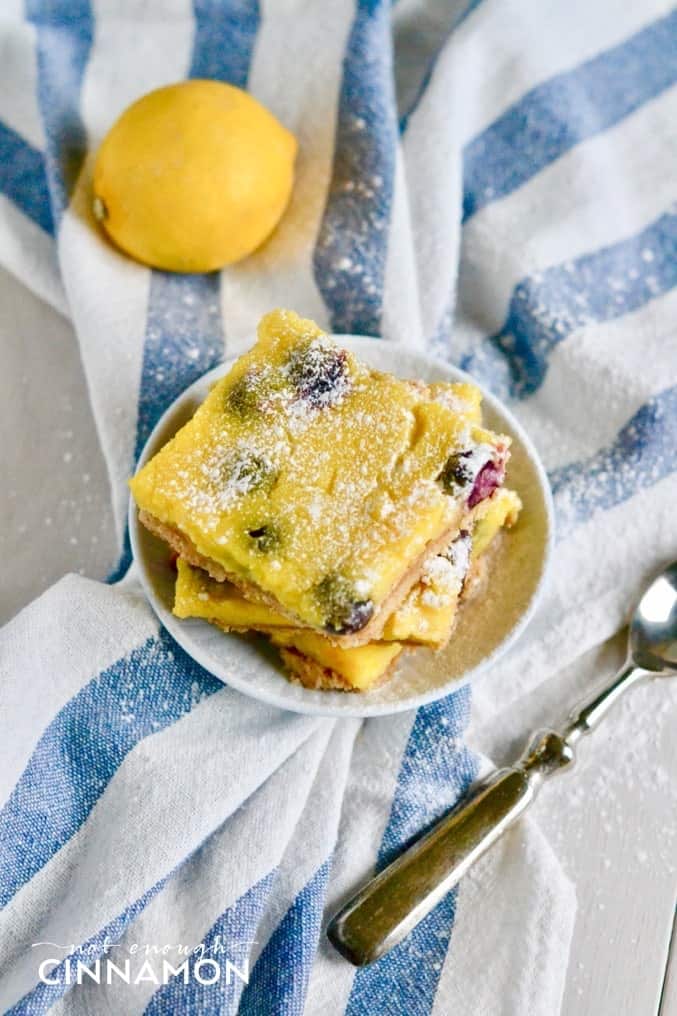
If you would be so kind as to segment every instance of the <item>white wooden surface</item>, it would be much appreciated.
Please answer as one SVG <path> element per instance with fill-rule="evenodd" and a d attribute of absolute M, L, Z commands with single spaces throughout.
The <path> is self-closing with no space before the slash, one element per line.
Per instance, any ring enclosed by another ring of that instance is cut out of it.
<path fill-rule="evenodd" d="M 578 912 L 562 1016 L 655 1016 L 677 1016 L 677 934 L 668 960 L 677 892 L 677 690 L 665 683 L 639 689 L 598 734 L 580 747 L 578 767 L 545 790 L 537 804 L 537 816 L 577 890 Z M 3 435 L 0 494 L 0 552 L 4 567 L 0 596 L 1 622 L 66 572 L 79 570 L 94 577 L 104 577 L 115 559 L 106 481 L 74 337 L 68 325 L 0 269 L 0 431 Z M 528 701 L 515 704 L 508 713 L 475 732 L 476 743 L 500 763 L 514 758 L 532 727 L 555 721 L 600 674 L 611 672 L 622 656 L 622 639 L 617 639 L 582 660 Z"/>
<path fill-rule="evenodd" d="M 0 624 L 68 571 L 79 571 L 96 577 L 105 576 L 115 556 L 107 478 L 90 410 L 76 339 L 69 324 L 0 269 L 0 521 L 0 557 L 3 573 L 0 583 Z"/>
<path fill-rule="evenodd" d="M 658 1012 L 666 968 L 677 895 L 677 682 L 662 680 L 636 689 L 592 736 L 578 744 L 576 766 L 544 787 L 533 811 L 576 889 L 578 910 L 561 1016 L 653 1016 Z M 486 728 L 474 731 L 475 741 L 501 765 L 517 757 L 530 730 L 558 722 L 604 675 L 611 675 L 624 658 L 625 632 L 584 657 L 530 699 L 516 703 L 507 715 L 493 718 Z M 664 995 L 662 1016 L 677 1016 L 677 985 L 673 985 L 672 996 Z M 673 955 L 674 976 L 677 980 L 677 956 Z"/>

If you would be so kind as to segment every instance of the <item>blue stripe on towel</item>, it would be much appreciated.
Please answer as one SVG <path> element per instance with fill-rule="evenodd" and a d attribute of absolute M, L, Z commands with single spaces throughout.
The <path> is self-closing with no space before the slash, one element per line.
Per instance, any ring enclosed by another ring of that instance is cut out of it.
<path fill-rule="evenodd" d="M 46 233 L 52 235 L 54 228 L 50 204 L 44 156 L 11 128 L 0 121 L 0 192 L 6 195 L 17 207 Z"/>
<path fill-rule="evenodd" d="M 389 4 L 384 0 L 359 0 L 344 58 L 332 178 L 313 260 L 316 281 L 329 311 L 333 331 L 372 334 L 380 334 L 383 292 L 395 171 L 396 146 L 398 134 L 393 83 Z"/>
<path fill-rule="evenodd" d="M 316 953 L 331 862 L 327 859 L 298 895 L 262 951 L 252 971 L 250 981 L 243 993 L 237 1016 L 260 1016 L 264 1011 L 272 1016 L 302 1016 L 311 969 Z"/>
<path fill-rule="evenodd" d="M 135 464 L 154 425 L 172 402 L 198 377 L 221 362 L 224 350 L 224 341 L 220 302 L 220 273 L 182 275 L 153 271 L 151 282 L 142 368 L 134 459 Z M 194 0 L 195 33 L 189 74 L 194 78 L 214 78 L 241 87 L 246 86 L 250 63 L 260 19 L 258 0 Z M 116 581 L 125 574 L 131 562 L 131 550 L 126 530 L 120 559 L 108 578 L 109 582 Z"/>
<path fill-rule="evenodd" d="M 389 819 L 379 854 L 377 868 L 381 869 L 466 793 L 477 772 L 477 760 L 459 740 L 467 725 L 470 713 L 470 689 L 466 687 L 446 698 L 418 710 L 403 759 Z M 406 1016 L 429 1016 L 449 943 L 455 914 L 457 890 L 446 896 L 403 942 L 374 965 L 357 970 L 345 1016 L 402 1016 L 402 985 L 411 985 L 412 989 L 407 995 Z"/>
<path fill-rule="evenodd" d="M 552 471 L 549 475 L 557 514 L 557 533 L 559 538 L 566 536 L 576 525 L 587 520 L 595 512 L 613 507 L 642 490 L 655 484 L 677 470 L 677 385 L 653 397 L 638 410 L 621 430 L 613 442 L 582 461 L 572 463 Z"/>
<path fill-rule="evenodd" d="M 187 714 L 200 699 L 225 688 L 223 684 L 200 667 L 161 629 L 158 634 L 96 676 L 60 710 L 41 736 L 22 775 L 0 813 L 0 909 L 77 833 L 128 753 L 145 737 L 165 728 Z"/>
<path fill-rule="evenodd" d="M 220 80 L 242 88 L 246 87 L 253 47 L 260 21 L 260 13 L 258 0 L 206 0 L 193 0 L 195 19 L 195 32 L 192 62 L 189 74 L 190 78 L 207 78 Z"/>
<path fill-rule="evenodd" d="M 49 971 L 49 980 L 60 982 L 56 984 L 40 983 L 7 1012 L 4 1016 L 40 1016 L 48 1011 L 73 985 L 66 983 L 66 961 L 70 961 L 72 978 L 76 976 L 78 960 L 85 966 L 91 966 L 98 958 L 102 957 L 110 944 L 118 941 L 129 926 L 165 885 L 171 874 L 171 872 L 148 890 L 107 925 L 91 937 L 67 957 L 55 968 Z M 36 950 L 36 969 L 41 961 L 47 958 L 42 951 Z M 120 963 L 119 958 L 113 952 L 110 957 L 112 961 Z"/>
<path fill-rule="evenodd" d="M 220 362 L 223 355 L 223 330 L 220 305 L 220 274 L 180 275 L 154 271 L 151 282 L 140 392 L 135 462 L 157 420 L 176 397 L 197 378 Z M 194 0 L 195 32 L 190 70 L 190 77 L 210 77 L 242 87 L 246 86 L 252 52 L 259 24 L 259 0 Z"/>
<path fill-rule="evenodd" d="M 139 400 L 135 456 L 136 461 L 148 437 L 164 411 L 185 389 L 207 371 L 219 363 L 223 354 L 223 343 L 219 291 L 220 274 L 188 275 L 153 272 L 151 281 Z"/>
<path fill-rule="evenodd" d="M 58 225 L 78 176 L 87 152 L 87 139 L 79 108 L 80 91 L 93 40 L 94 22 L 89 0 L 26 0 L 26 16 L 36 26 L 38 73 L 38 98 L 44 122 L 47 141 L 46 161 L 53 215 Z"/>
<path fill-rule="evenodd" d="M 248 959 L 260 919 L 266 904 L 276 874 L 274 870 L 260 880 L 221 915 L 201 941 L 205 953 L 192 956 L 189 962 L 190 975 L 186 984 L 181 975 L 176 975 L 156 991 L 145 1011 L 146 1016 L 161 1016 L 168 1013 L 202 1013 L 227 1015 L 238 1011 L 238 1000 L 243 987 L 241 977 L 231 974 L 230 983 L 227 983 L 226 959 L 246 975 Z M 221 977 L 212 984 L 202 984 L 194 975 L 195 967 L 202 957 L 206 962 L 200 973 L 202 980 L 209 981 L 217 972 L 211 961 L 219 965 Z M 262 1014 L 276 1011 L 268 1007 L 270 1000 L 265 999 L 257 1012 Z"/>
<path fill-rule="evenodd" d="M 517 285 L 512 296 L 506 321 L 500 332 L 485 341 L 462 361 L 462 366 L 497 392 L 523 398 L 537 390 L 543 382 L 552 350 L 573 332 L 586 326 L 614 319 L 635 310 L 677 285 L 677 212 L 668 211 L 635 236 L 526 278 Z"/>
<path fill-rule="evenodd" d="M 467 145 L 464 152 L 464 221 L 489 203 L 511 192 L 577 144 L 617 123 L 677 80 L 677 61 L 675 57 L 675 40 L 677 33 L 677 12 L 672 12 L 616 47 L 604 52 L 573 70 L 561 74 L 535 87 Z"/>

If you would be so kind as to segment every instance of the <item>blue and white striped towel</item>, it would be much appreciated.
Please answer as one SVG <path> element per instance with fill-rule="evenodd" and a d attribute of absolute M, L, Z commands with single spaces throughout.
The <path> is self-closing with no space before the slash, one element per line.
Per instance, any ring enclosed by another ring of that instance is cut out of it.
<path fill-rule="evenodd" d="M 540 445 L 555 492 L 560 531 L 552 581 L 536 621 L 499 670 L 482 676 L 473 690 L 475 714 L 490 717 L 617 630 L 636 574 L 673 554 L 677 427 L 675 148 L 677 18 L 666 2 L 527 0 L 400 0 L 392 11 L 385 0 L 5 0 L 0 18 L 4 78 L 0 96 L 0 262 L 75 325 L 111 489 L 122 558 L 117 575 L 125 572 L 125 478 L 160 411 L 197 375 L 250 343 L 257 318 L 274 305 L 292 306 L 337 331 L 363 332 L 429 349 L 467 367 L 506 399 Z M 276 712 L 232 692 L 192 663 L 160 630 L 131 574 L 117 586 L 67 576 L 0 632 L 0 1009 L 18 1013 L 171 1013 L 318 1014 L 552 1014 L 559 1010 L 573 915 L 572 890 L 534 824 L 524 822 L 388 958 L 357 972 L 329 949 L 320 935 L 323 914 L 465 791 L 480 765 L 461 741 L 471 708 L 467 689 L 409 716 L 337 723 Z M 213 77 L 248 87 L 299 137 L 295 195 L 282 227 L 258 255 L 219 274 L 188 278 L 149 271 L 119 256 L 92 226 L 87 196 L 93 151 L 120 111 L 142 92 L 186 76 Z M 201 944 L 204 954 L 249 970 L 249 979 L 195 977 L 200 951 L 191 957 L 189 975 L 154 983 L 162 964 L 153 947 Z M 67 970 L 106 955 L 119 965 L 130 956 L 137 983 L 67 985 Z M 62 964 L 40 981 L 38 964 L 56 954 Z"/>

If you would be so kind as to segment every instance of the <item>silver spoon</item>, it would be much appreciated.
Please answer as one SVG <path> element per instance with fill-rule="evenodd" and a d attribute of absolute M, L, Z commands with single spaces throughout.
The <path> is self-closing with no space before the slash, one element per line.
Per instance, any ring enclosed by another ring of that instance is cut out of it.
<path fill-rule="evenodd" d="M 455 886 L 475 861 L 518 819 L 534 799 L 544 780 L 575 762 L 574 746 L 580 738 L 594 730 L 617 700 L 632 686 L 652 676 L 677 674 L 677 560 L 650 582 L 636 607 L 630 623 L 627 660 L 616 676 L 574 713 L 562 731 L 547 729 L 534 734 L 522 758 L 513 766 L 494 772 L 471 799 L 438 821 L 432 829 L 366 885 L 333 917 L 326 931 L 331 942 L 346 959 L 359 966 L 375 962 L 400 942 L 436 905 Z"/>

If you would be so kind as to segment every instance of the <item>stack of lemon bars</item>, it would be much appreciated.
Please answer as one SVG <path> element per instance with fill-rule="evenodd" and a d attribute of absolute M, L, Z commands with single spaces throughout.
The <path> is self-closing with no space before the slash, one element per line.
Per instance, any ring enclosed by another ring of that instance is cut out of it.
<path fill-rule="evenodd" d="M 480 579 L 486 550 L 500 531 L 516 522 L 521 506 L 519 495 L 503 486 L 510 439 L 482 427 L 480 391 L 472 384 L 406 381 L 372 369 L 338 346 L 313 323 L 289 311 L 274 311 L 261 320 L 257 343 L 217 382 L 193 417 L 129 482 L 143 523 L 178 555 L 174 611 L 179 618 L 200 617 L 229 632 L 259 632 L 277 646 L 288 677 L 314 689 L 369 690 L 391 676 L 399 654 L 412 645 L 440 649 L 450 641 L 459 602 Z"/>

